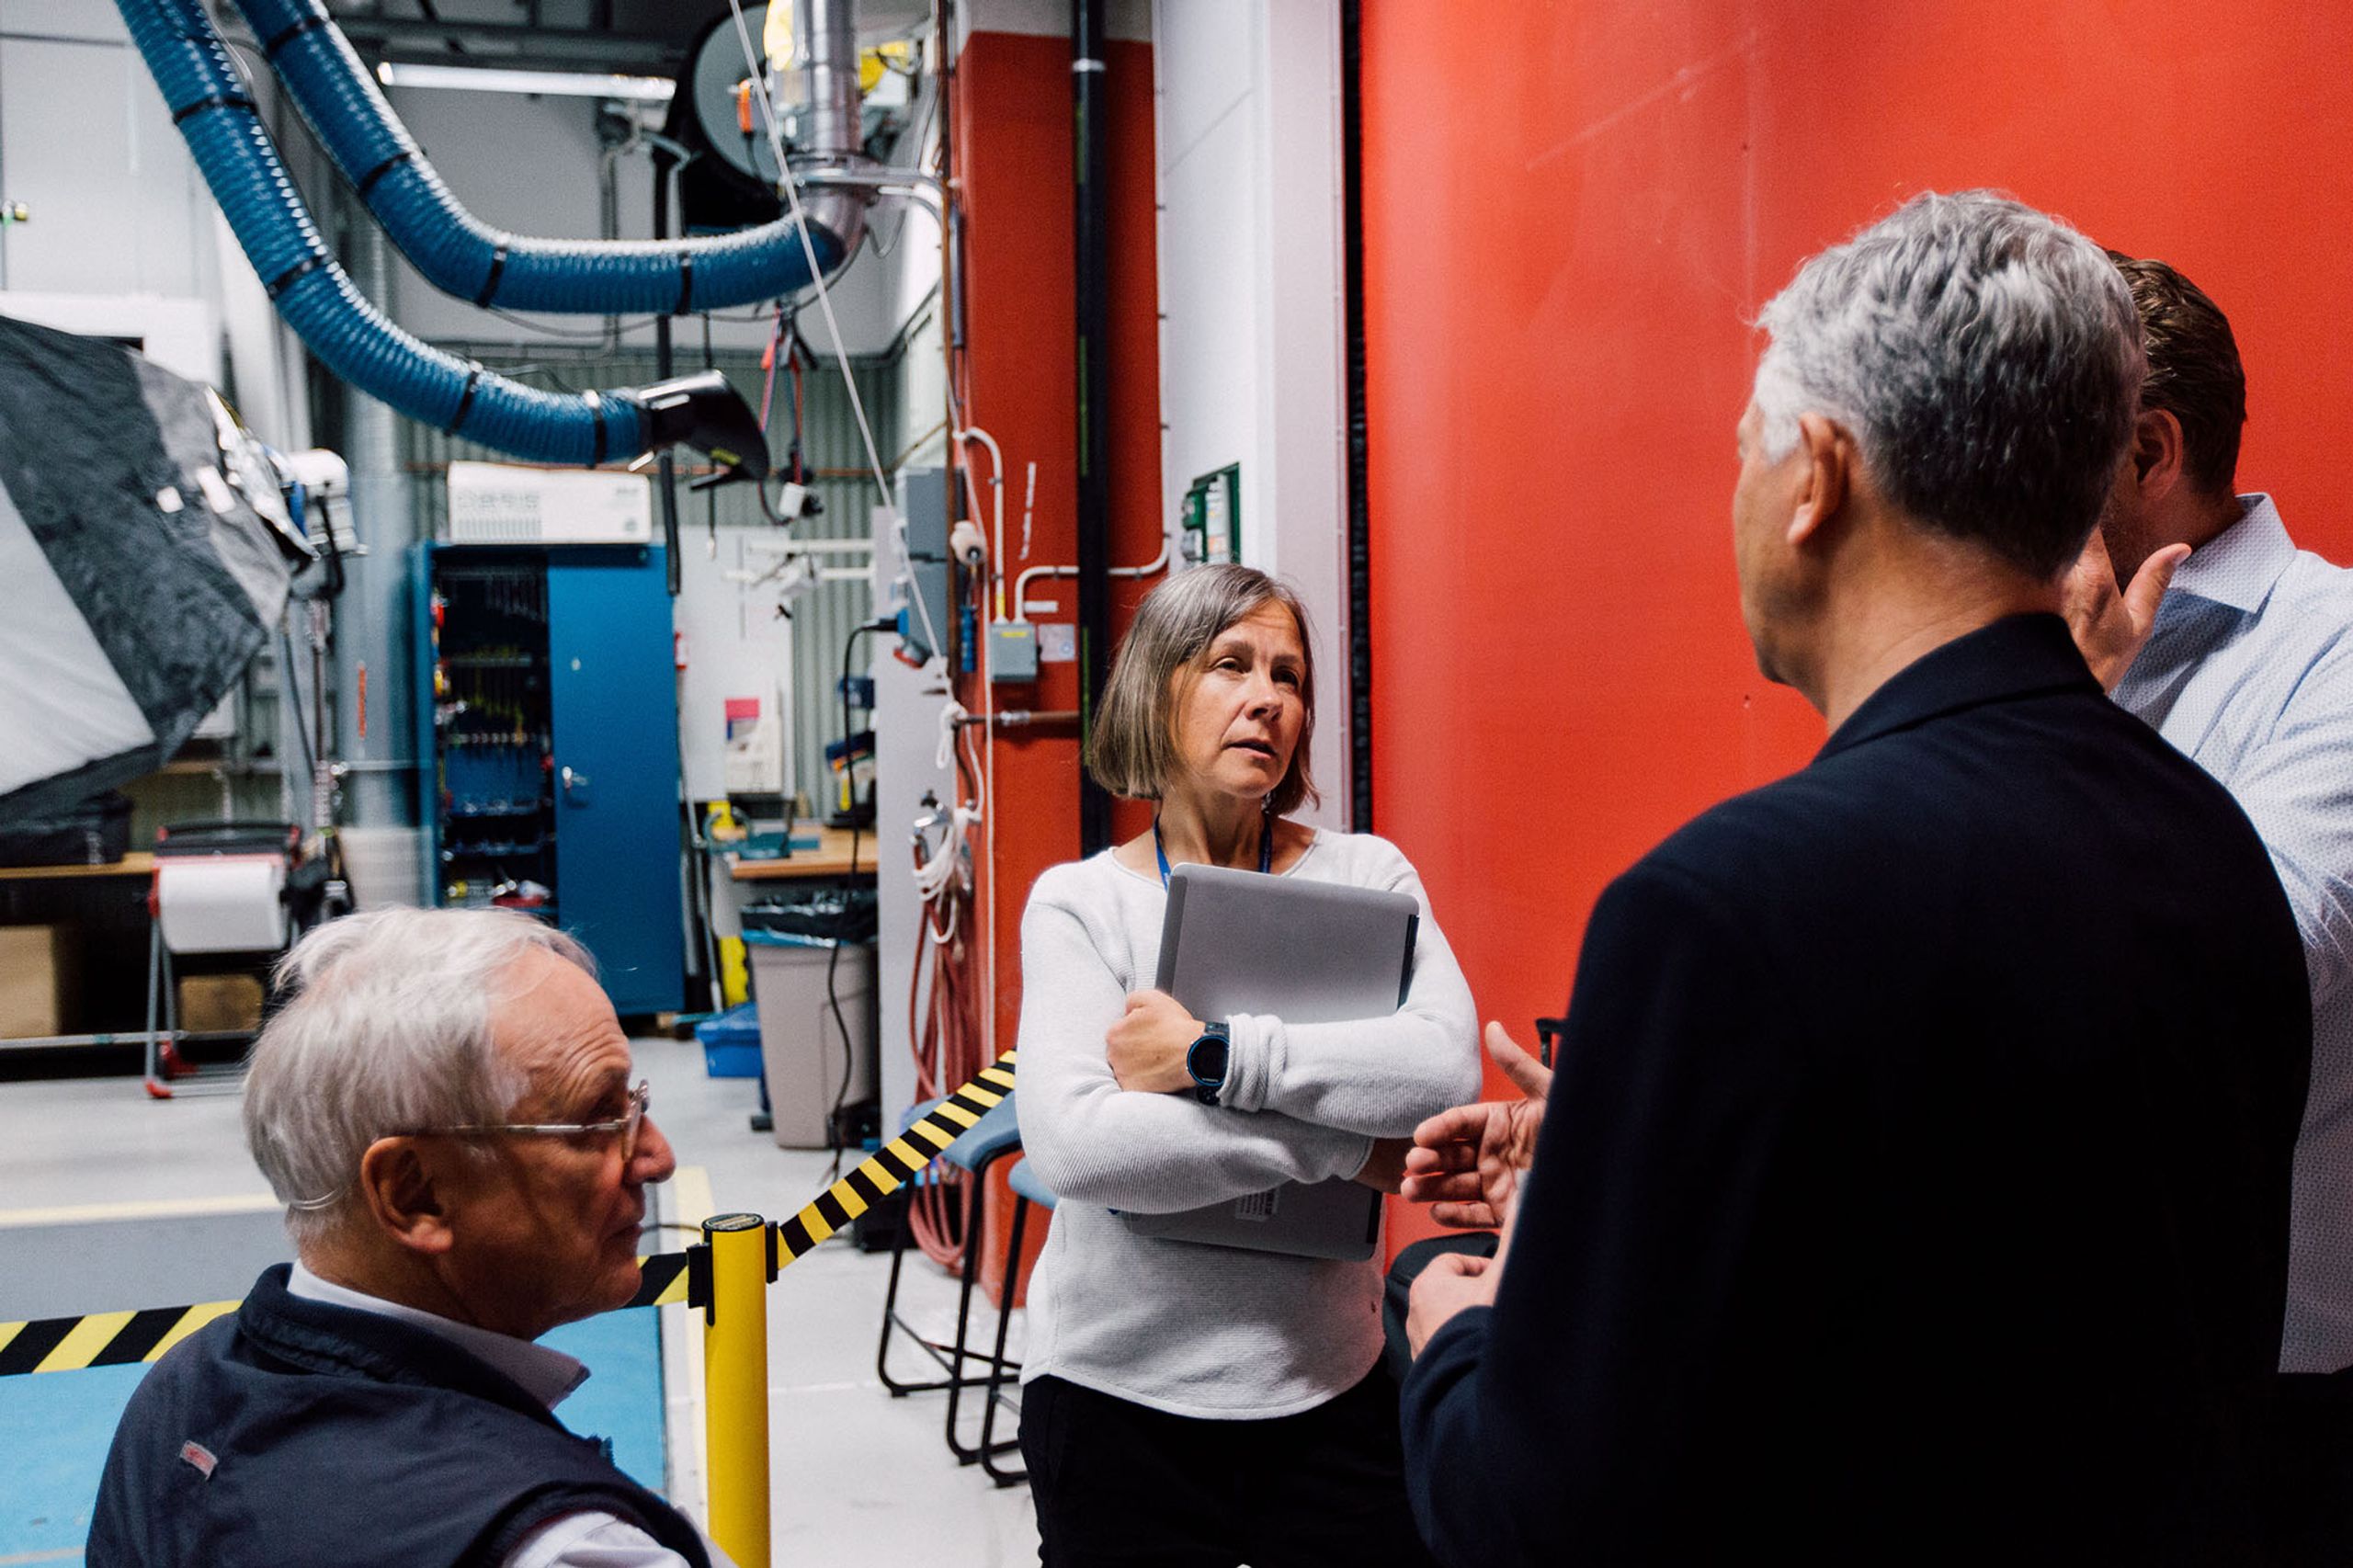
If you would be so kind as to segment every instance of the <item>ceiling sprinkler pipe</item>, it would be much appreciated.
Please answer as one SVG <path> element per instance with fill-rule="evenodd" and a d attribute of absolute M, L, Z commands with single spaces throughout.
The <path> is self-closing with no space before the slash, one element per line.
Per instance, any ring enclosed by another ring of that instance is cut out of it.
<path fill-rule="evenodd" d="M 482 223 L 457 200 L 393 112 L 375 81 L 319 0 L 235 0 L 273 67 L 333 160 L 401 251 L 438 290 L 484 306 L 581 314 L 681 313 L 738 306 L 789 296 L 812 283 L 809 262 L 790 218 L 725 235 L 642 241 L 566 241 L 517 236 Z M 855 27 L 847 29 L 846 87 L 836 53 L 812 51 L 811 101 L 826 106 L 822 120 L 832 142 L 812 145 L 823 161 L 860 162 Z M 810 213 L 816 262 L 829 274 L 855 253 L 870 193 L 847 188 Z M 819 13 L 812 39 L 837 51 L 844 29 L 828 9 L 850 15 L 843 0 L 798 0 Z"/>

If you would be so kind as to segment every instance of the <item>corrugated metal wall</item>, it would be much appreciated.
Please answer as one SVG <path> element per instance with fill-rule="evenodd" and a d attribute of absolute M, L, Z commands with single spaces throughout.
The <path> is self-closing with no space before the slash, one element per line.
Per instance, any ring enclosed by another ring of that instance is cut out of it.
<path fill-rule="evenodd" d="M 824 584 L 791 605 L 795 777 L 823 815 L 824 747 L 841 729 L 835 683 L 847 634 L 870 613 L 870 591 L 864 583 Z M 824 512 L 794 525 L 795 535 L 814 539 L 868 539 L 875 490 L 850 404 L 837 369 L 831 363 L 803 372 L 802 448 Z M 660 380 L 650 350 L 606 357 L 477 349 L 472 352 L 490 369 L 554 391 L 638 385 Z M 438 538 L 446 525 L 447 492 L 440 479 L 451 460 L 506 461 L 503 455 L 404 419 L 403 454 L 413 479 L 421 532 Z M 702 562 L 708 530 L 769 529 L 753 494 L 741 484 L 695 494 L 685 486 L 704 470 L 689 465 L 679 475 L 679 523 L 687 569 Z M 884 464 L 894 462 L 893 436 L 903 428 L 895 360 L 854 362 L 861 398 Z M 756 354 L 721 350 L 710 360 L 758 411 L 764 377 Z M 772 449 L 781 460 L 790 407 L 785 377 L 779 373 L 771 414 Z M 675 363 L 680 375 L 704 367 L 692 323 L 682 324 Z M 857 668 L 863 669 L 870 652 L 861 647 Z"/>

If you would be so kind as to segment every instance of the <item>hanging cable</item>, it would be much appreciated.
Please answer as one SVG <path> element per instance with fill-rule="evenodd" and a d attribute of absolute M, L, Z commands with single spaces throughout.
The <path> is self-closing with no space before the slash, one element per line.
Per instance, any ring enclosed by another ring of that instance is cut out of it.
<path fill-rule="evenodd" d="M 922 937 L 911 971 L 908 1003 L 918 1102 L 932 1099 L 965 1082 L 989 1061 L 968 995 L 970 908 L 974 890 L 969 835 L 980 813 L 959 800 L 944 807 L 926 795 L 927 813 L 915 824 L 912 838 Z M 958 1267 L 971 1238 L 962 1233 L 967 1207 L 962 1177 L 936 1165 L 933 1178 L 916 1188 L 908 1206 L 909 1231 L 926 1255 L 946 1267 Z M 951 700 L 943 711 L 938 755 L 943 767 L 952 755 L 958 767 L 959 793 L 977 784 L 978 767 L 969 767 L 970 736 L 959 741 L 965 711 Z M 930 982 L 927 1006 L 924 983 L 927 958 Z"/>
<path fill-rule="evenodd" d="M 906 521 L 898 515 L 831 301 L 824 268 L 818 265 L 818 255 L 798 187 L 788 165 L 782 131 L 767 90 L 764 57 L 754 44 L 741 0 L 729 0 L 733 21 L 750 76 L 762 86 L 754 95 L 772 154 L 780 176 L 779 184 L 788 200 L 790 215 L 809 265 L 821 313 L 831 336 L 836 360 L 881 502 L 892 517 L 892 540 L 903 569 L 911 583 L 915 574 L 906 541 Z M 931 622 L 928 607 L 920 592 L 910 595 L 924 627 L 928 647 L 943 653 L 947 646 Z M 763 495 L 763 506 L 774 515 L 774 507 Z"/>

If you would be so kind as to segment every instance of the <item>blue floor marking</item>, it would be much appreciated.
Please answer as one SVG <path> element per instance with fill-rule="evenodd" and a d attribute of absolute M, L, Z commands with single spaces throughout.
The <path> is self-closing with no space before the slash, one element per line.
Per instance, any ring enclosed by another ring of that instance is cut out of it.
<path fill-rule="evenodd" d="M 21 1557 L 42 1561 L 57 1553 L 78 1552 L 88 1533 L 98 1479 L 120 1412 L 147 1369 L 142 1365 L 0 1378 L 0 1452 L 10 1457 L 0 1468 L 0 1560 Z M 54 1556 L 54 1562 L 72 1562 L 75 1556 Z"/>
<path fill-rule="evenodd" d="M 119 1416 L 147 1368 L 129 1366 L 0 1378 L 0 1562 L 71 1564 L 86 1540 L 99 1477 Z M 665 1415 L 657 1311 L 635 1308 L 559 1328 L 542 1341 L 585 1362 L 595 1374 L 558 1408 L 557 1415 L 571 1430 L 612 1438 L 617 1464 L 657 1493 L 665 1489 Z"/>
<path fill-rule="evenodd" d="M 595 1374 L 556 1409 L 557 1417 L 572 1431 L 612 1439 L 616 1464 L 635 1480 L 657 1493 L 666 1493 L 664 1394 L 657 1309 L 646 1308 L 610 1312 L 556 1329 L 540 1342 L 585 1362 Z"/>

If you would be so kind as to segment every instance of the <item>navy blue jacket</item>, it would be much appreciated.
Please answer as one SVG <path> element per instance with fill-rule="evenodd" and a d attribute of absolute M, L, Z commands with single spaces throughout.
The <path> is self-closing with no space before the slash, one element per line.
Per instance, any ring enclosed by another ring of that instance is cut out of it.
<path fill-rule="evenodd" d="M 422 1568 L 498 1563 L 538 1527 L 564 1513 L 596 1508 L 631 1522 L 699 1568 L 710 1568 L 699 1536 L 687 1520 L 610 1463 L 598 1441 L 573 1435 L 508 1378 L 432 1332 L 381 1315 L 294 1297 L 286 1290 L 289 1265 L 266 1270 L 237 1312 L 215 1321 L 165 1355 L 135 1391 L 117 1431 L 99 1488 L 86 1560 L 91 1568 Z"/>
<path fill-rule="evenodd" d="M 2254 1555 L 2249 1471 L 2280 1343 L 2290 1169 L 2312 1047 L 2303 967 L 2294 920 L 2257 835 L 2223 789 L 2099 691 L 2056 617 L 2003 620 L 1927 654 L 1869 698 L 1802 772 L 1710 810 L 1608 887 L 1590 917 L 1545 1125 L 1495 1306 L 1466 1312 L 1432 1338 L 1404 1388 L 1407 1475 L 1423 1531 L 1446 1563 L 1996 1562 L 2231 1563 Z"/>

